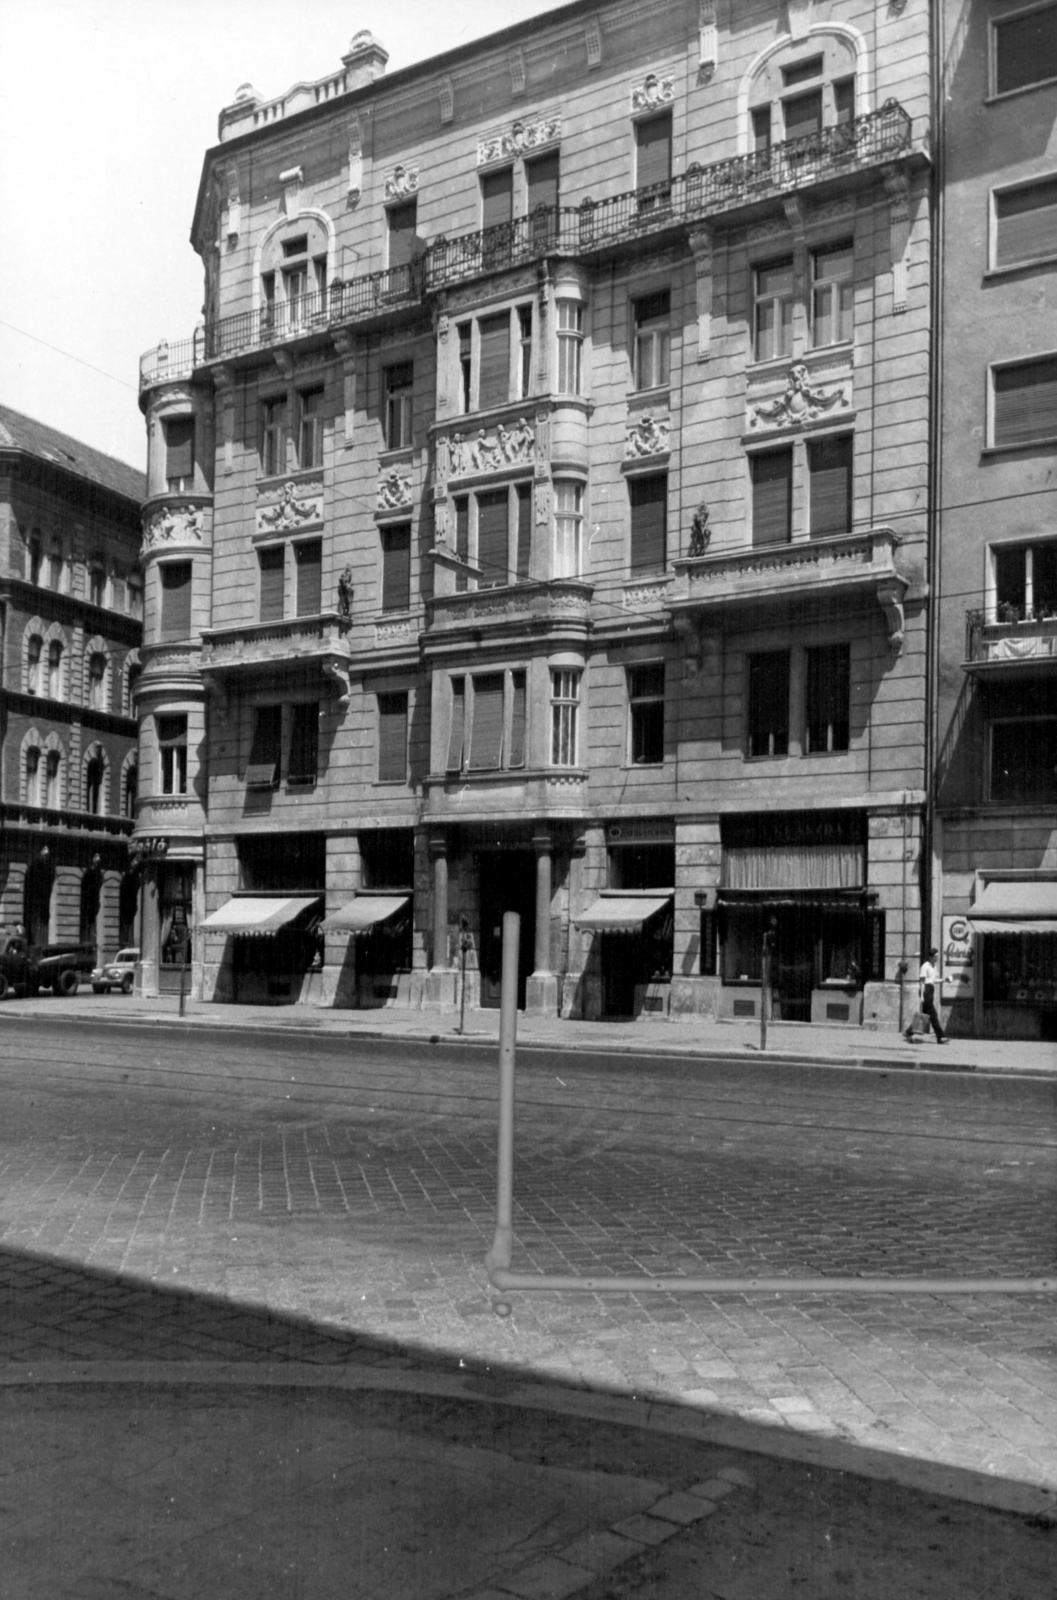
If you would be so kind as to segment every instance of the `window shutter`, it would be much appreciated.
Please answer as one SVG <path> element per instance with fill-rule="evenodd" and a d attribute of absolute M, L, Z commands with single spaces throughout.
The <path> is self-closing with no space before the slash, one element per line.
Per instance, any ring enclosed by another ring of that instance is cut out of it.
<path fill-rule="evenodd" d="M 669 182 L 671 176 L 672 154 L 672 119 L 670 113 L 636 124 L 637 161 L 636 187 L 640 189 Z"/>
<path fill-rule="evenodd" d="M 454 500 L 455 520 L 455 550 L 457 559 L 462 562 L 469 563 L 469 505 L 467 497 L 459 497 Z M 468 576 L 465 572 L 457 571 L 455 579 L 456 592 L 465 592 L 468 586 Z"/>
<path fill-rule="evenodd" d="M 663 571 L 666 563 L 666 530 L 667 474 L 629 479 L 629 489 L 631 516 L 631 540 L 630 569 L 633 574 Z"/>
<path fill-rule="evenodd" d="M 481 179 L 482 205 L 482 227 L 486 228 L 511 222 L 513 214 L 513 168 L 506 168 L 499 171 L 486 174 Z"/>
<path fill-rule="evenodd" d="M 1045 5 L 996 25 L 996 93 L 1002 94 L 1057 75 L 1057 8 Z"/>
<path fill-rule="evenodd" d="M 505 585 L 510 581 L 509 568 L 509 507 L 508 494 L 505 490 L 479 495 L 477 502 L 478 521 L 477 564 L 481 572 L 479 586 L 483 588 Z"/>
<path fill-rule="evenodd" d="M 996 196 L 996 213 L 997 229 L 994 265 L 998 267 L 1057 254 L 1057 179 L 1051 179 Z"/>
<path fill-rule="evenodd" d="M 524 765 L 525 758 L 526 706 L 526 675 L 524 671 L 514 671 L 512 675 L 512 703 L 510 749 L 507 766 L 520 767 Z"/>
<path fill-rule="evenodd" d="M 559 203 L 559 153 L 555 151 L 525 163 L 527 194 L 527 206 L 530 219 L 542 207 L 555 210 Z"/>
<path fill-rule="evenodd" d="M 319 709 L 318 702 L 297 703 L 292 706 L 292 721 L 288 773 L 288 781 L 293 782 L 314 782 L 317 775 Z"/>
<path fill-rule="evenodd" d="M 297 616 L 318 615 L 321 609 L 322 592 L 321 588 L 322 542 L 318 540 L 299 541 L 295 546 L 297 589 Z"/>
<path fill-rule="evenodd" d="M 993 441 L 996 446 L 1029 443 L 1057 436 L 1057 358 L 1053 356 L 994 370 L 994 408 Z"/>
<path fill-rule="evenodd" d="M 409 264 L 413 258 L 417 232 L 417 201 L 411 201 L 389 209 L 388 213 L 389 257 L 388 264 L 391 269 Z"/>
<path fill-rule="evenodd" d="M 160 568 L 162 596 L 161 615 L 161 638 L 166 640 L 187 638 L 191 631 L 191 594 L 192 564 L 188 562 L 162 564 Z"/>
<path fill-rule="evenodd" d="M 503 674 L 490 674 L 473 678 L 473 705 L 469 763 L 470 768 L 479 770 L 499 768 L 501 763 L 503 724 Z"/>
<path fill-rule="evenodd" d="M 752 539 L 753 545 L 761 545 L 790 542 L 791 529 L 792 451 L 786 449 L 751 456 L 751 468 L 753 499 L 753 516 Z"/>
<path fill-rule="evenodd" d="M 408 693 L 404 691 L 378 695 L 378 781 L 406 781 L 407 759 Z"/>
<path fill-rule="evenodd" d="M 510 397 L 510 318 L 508 312 L 498 316 L 482 318 L 479 323 L 478 409 L 485 409 L 507 403 Z"/>
<path fill-rule="evenodd" d="M 785 139 L 790 140 L 819 133 L 822 126 L 822 100 L 821 91 L 814 91 L 810 93 L 785 100 L 783 104 Z"/>
<path fill-rule="evenodd" d="M 465 686 L 464 679 L 460 677 L 451 680 L 452 700 L 446 770 L 458 772 L 462 769 L 464 752 L 465 702 Z"/>
<path fill-rule="evenodd" d="M 530 484 L 518 484 L 516 488 L 517 498 L 517 526 L 516 581 L 521 582 L 528 581 L 530 574 L 532 526 L 532 490 Z"/>
<path fill-rule="evenodd" d="M 809 446 L 810 507 L 810 532 L 812 537 L 818 538 L 848 533 L 851 527 L 851 500 L 853 443 L 851 435 L 813 441 Z"/>
<path fill-rule="evenodd" d="M 260 570 L 260 622 L 283 620 L 284 609 L 285 546 L 278 545 L 260 549 L 258 553 Z"/>
<path fill-rule="evenodd" d="M 382 558 L 382 611 L 407 611 L 410 605 L 410 524 L 384 528 L 381 532 Z"/>
<path fill-rule="evenodd" d="M 194 463 L 194 418 L 175 418 L 165 423 L 166 457 L 166 474 L 168 479 L 192 479 Z"/>
<path fill-rule="evenodd" d="M 248 787 L 273 787 L 277 780 L 281 746 L 282 707 L 278 703 L 256 707 L 254 731 L 245 781 Z"/>

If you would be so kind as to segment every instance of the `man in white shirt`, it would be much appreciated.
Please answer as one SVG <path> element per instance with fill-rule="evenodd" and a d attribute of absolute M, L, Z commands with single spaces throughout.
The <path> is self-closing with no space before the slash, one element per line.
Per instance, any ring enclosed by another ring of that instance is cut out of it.
<path fill-rule="evenodd" d="M 935 1008 L 935 998 L 939 975 L 934 962 L 939 950 L 932 946 L 926 953 L 919 971 L 919 1011 L 931 1025 L 934 1031 L 937 1043 L 942 1044 L 947 1042 Z M 905 1036 L 908 1042 L 913 1042 L 913 1025 L 906 1027 Z"/>

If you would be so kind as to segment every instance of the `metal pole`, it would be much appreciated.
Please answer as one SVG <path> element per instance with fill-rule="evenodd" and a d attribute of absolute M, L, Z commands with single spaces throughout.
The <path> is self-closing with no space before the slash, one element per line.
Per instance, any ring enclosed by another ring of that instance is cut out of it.
<path fill-rule="evenodd" d="M 185 1015 L 185 999 L 189 935 L 184 939 L 179 994 L 179 1014 L 181 1018 Z"/>
<path fill-rule="evenodd" d="M 468 919 L 463 914 L 460 918 L 460 1006 L 458 1031 L 460 1035 L 464 1033 L 465 1001 L 465 980 L 467 949 L 469 944 Z"/>
<path fill-rule="evenodd" d="M 767 1047 L 767 1026 L 772 1003 L 772 954 L 774 939 L 774 927 L 769 927 L 763 934 L 761 975 L 760 1048 L 764 1052 Z"/>
<path fill-rule="evenodd" d="M 664 1277 L 626 1276 L 603 1277 L 517 1273 L 500 1266 L 493 1268 L 486 1257 L 491 1284 L 500 1289 L 638 1293 L 642 1292 L 727 1294 L 764 1293 L 768 1294 L 813 1293 L 926 1295 L 1057 1294 L 1057 1278 L 895 1278 L 834 1276 L 784 1277 Z"/>
<path fill-rule="evenodd" d="M 502 964 L 499 1053 L 497 1184 L 496 1225 L 493 1245 L 484 1259 L 493 1283 L 496 1274 L 509 1271 L 512 1255 L 514 1105 L 520 918 L 516 912 L 505 912 L 503 918 Z"/>

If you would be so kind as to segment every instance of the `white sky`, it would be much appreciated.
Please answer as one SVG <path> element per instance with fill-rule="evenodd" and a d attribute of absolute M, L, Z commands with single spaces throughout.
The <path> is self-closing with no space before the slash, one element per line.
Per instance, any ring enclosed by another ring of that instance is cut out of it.
<path fill-rule="evenodd" d="M 555 0 L 390 0 L 361 8 L 337 0 L 0 0 L 0 216 L 6 243 L 0 267 L 0 402 L 144 469 L 146 435 L 137 402 L 138 357 L 162 338 L 182 339 L 194 332 L 203 299 L 201 264 L 188 242 L 204 151 L 217 142 L 217 115 L 247 81 L 267 100 L 337 69 L 354 33 L 368 28 L 389 52 L 388 73 L 556 7 Z"/>

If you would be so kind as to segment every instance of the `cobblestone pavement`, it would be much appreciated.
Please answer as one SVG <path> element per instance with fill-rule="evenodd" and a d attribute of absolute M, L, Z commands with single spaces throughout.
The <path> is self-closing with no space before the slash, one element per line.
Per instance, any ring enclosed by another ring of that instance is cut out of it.
<path fill-rule="evenodd" d="M 1057 1489 L 1057 1343 L 1052 1295 L 955 1297 L 518 1294 L 508 1321 L 495 1317 L 482 1264 L 494 1219 L 494 1062 L 483 1052 L 205 1034 L 174 1036 L 167 1027 L 63 1030 L 13 1018 L 4 1026 L 0 1079 L 6 1108 L 0 1146 L 0 1362 L 250 1359 L 257 1362 L 443 1364 L 546 1377 L 760 1423 L 782 1434 L 839 1441 Z M 784 1078 L 766 1069 L 585 1069 L 574 1060 L 521 1069 L 518 1104 L 515 1266 L 566 1271 L 1042 1275 L 1057 1265 L 1057 1149 L 1051 1085 L 856 1073 Z"/>

